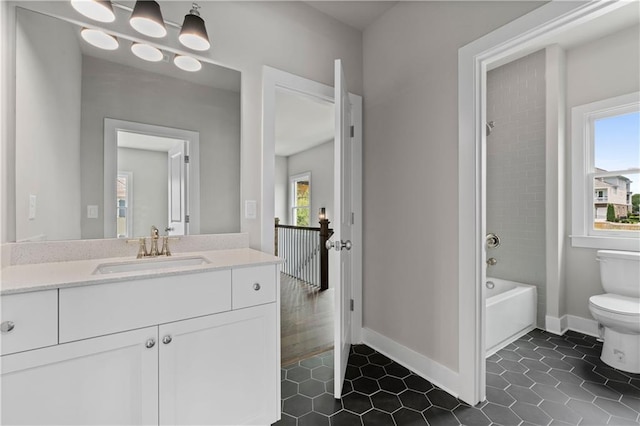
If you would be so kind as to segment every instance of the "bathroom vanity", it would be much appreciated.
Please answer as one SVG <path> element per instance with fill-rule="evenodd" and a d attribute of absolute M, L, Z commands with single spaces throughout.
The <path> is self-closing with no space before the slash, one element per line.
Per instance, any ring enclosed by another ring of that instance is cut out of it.
<path fill-rule="evenodd" d="M 97 259 L 10 266 L 2 270 L 1 317 L 1 348 L 2 424 L 271 424 L 280 417 L 279 258 L 243 247 L 232 250 L 214 250 L 154 259 Z M 202 261 L 180 263 L 186 257 Z M 174 263 L 162 263 L 171 258 Z"/>

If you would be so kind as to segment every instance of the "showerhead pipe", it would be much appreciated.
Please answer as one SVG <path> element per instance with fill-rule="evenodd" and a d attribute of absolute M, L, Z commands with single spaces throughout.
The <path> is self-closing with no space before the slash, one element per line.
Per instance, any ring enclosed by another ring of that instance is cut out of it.
<path fill-rule="evenodd" d="M 492 131 L 495 126 L 495 122 L 493 121 L 491 121 L 486 123 L 486 136 L 488 136 L 490 135 Z"/>

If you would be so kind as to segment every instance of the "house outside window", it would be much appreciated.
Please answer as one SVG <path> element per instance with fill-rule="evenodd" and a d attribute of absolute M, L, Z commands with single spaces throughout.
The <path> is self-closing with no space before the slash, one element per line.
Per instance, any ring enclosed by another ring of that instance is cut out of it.
<path fill-rule="evenodd" d="M 576 247 L 587 247 L 603 249 L 640 250 L 640 219 L 632 201 L 640 196 L 640 92 L 630 94 L 572 108 L 572 236 L 572 245 Z"/>
<path fill-rule="evenodd" d="M 291 210 L 292 224 L 295 226 L 301 226 L 306 227 L 310 226 L 311 189 L 311 172 L 301 174 L 290 177 L 291 186 Z"/>

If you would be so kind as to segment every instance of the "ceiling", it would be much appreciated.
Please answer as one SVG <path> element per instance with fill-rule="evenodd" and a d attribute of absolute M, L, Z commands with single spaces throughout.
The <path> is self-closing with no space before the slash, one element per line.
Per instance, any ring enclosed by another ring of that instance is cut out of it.
<path fill-rule="evenodd" d="M 332 17 L 345 24 L 362 31 L 370 24 L 392 7 L 399 1 L 364 1 L 304 1 L 310 6 Z"/>
<path fill-rule="evenodd" d="M 289 156 L 306 150 L 334 139 L 335 118 L 334 113 L 334 104 L 317 98 L 278 88 L 276 92 L 275 150 L 276 156 Z"/>

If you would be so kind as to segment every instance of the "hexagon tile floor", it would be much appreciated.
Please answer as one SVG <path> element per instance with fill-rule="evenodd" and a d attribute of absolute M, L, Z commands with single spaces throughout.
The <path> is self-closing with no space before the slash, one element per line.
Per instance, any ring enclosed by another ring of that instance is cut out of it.
<path fill-rule="evenodd" d="M 570 331 L 561 337 L 539 330 L 534 330 L 487 359 L 487 400 L 475 407 L 467 405 L 366 345 L 352 345 L 342 399 L 333 399 L 333 352 L 327 352 L 282 368 L 282 418 L 276 425 L 312 426 L 425 425 L 501 425 L 507 426 L 548 425 L 640 425 L 640 375 L 625 373 L 607 366 L 599 358 L 601 345 L 595 338 Z"/>

